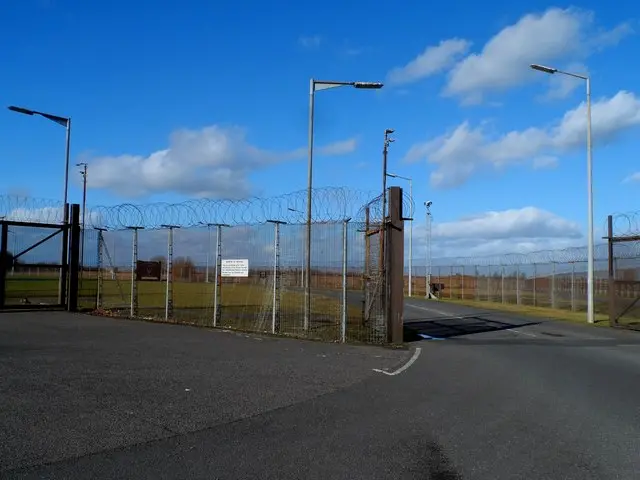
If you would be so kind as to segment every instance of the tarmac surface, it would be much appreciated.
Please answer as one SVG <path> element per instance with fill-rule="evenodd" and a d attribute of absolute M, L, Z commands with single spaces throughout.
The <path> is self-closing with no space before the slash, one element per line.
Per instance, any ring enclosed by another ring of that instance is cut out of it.
<path fill-rule="evenodd" d="M 60 313 L 2 313 L 0 324 L 0 478 L 40 478 L 373 479 L 636 479 L 640 470 L 640 333 L 534 319 L 455 305 L 411 299 L 405 304 L 406 349 L 329 344 L 178 326 Z"/>

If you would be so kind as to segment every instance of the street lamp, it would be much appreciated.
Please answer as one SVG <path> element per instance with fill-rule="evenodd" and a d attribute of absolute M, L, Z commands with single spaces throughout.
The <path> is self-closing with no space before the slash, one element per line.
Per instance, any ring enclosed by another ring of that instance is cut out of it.
<path fill-rule="evenodd" d="M 310 298 L 311 294 L 310 283 L 311 259 L 311 233 L 312 211 L 312 183 L 313 161 L 313 141 L 315 92 L 343 86 L 349 86 L 359 89 L 379 89 L 383 87 L 383 84 L 378 82 L 352 82 L 326 81 L 316 80 L 312 78 L 310 81 L 309 104 L 308 157 L 308 175 L 307 198 L 306 232 L 305 285 L 305 301 L 304 330 L 308 331 L 310 319 L 311 307 L 311 303 Z"/>
<path fill-rule="evenodd" d="M 414 214 L 413 210 L 414 208 L 412 190 L 412 180 L 410 177 L 406 177 L 388 172 L 387 176 L 392 178 L 396 178 L 405 180 L 409 182 L 409 188 L 410 192 L 409 195 L 411 200 L 410 211 L 410 219 L 409 242 L 409 281 L 408 294 L 410 298 L 412 295 L 412 241 L 413 219 Z"/>
<path fill-rule="evenodd" d="M 69 170 L 70 148 L 71 124 L 71 118 L 59 116 L 38 111 L 16 106 L 9 106 L 8 109 L 14 112 L 32 116 L 35 115 L 39 115 L 65 127 L 66 131 L 65 167 L 64 193 L 63 197 L 64 211 L 64 223 L 68 225 L 68 210 L 67 206 L 68 194 L 68 186 Z"/>
<path fill-rule="evenodd" d="M 592 151 L 592 131 L 591 108 L 591 88 L 589 76 L 567 72 L 554 68 L 536 64 L 531 64 L 530 67 L 535 70 L 549 74 L 560 74 L 584 80 L 586 84 L 587 127 L 587 177 L 588 199 L 588 261 L 587 284 L 587 317 L 588 323 L 594 323 L 594 316 L 595 312 L 594 305 L 594 238 L 593 207 L 593 185 L 592 172 L 593 168 Z"/>
<path fill-rule="evenodd" d="M 426 232 L 427 236 L 427 262 L 425 279 L 426 281 L 426 292 L 425 297 L 430 299 L 431 295 L 431 265 L 432 261 L 431 254 L 432 232 L 432 218 L 430 209 L 432 205 L 432 201 L 428 201 L 424 203 L 426 210 L 426 218 L 427 228 Z"/>

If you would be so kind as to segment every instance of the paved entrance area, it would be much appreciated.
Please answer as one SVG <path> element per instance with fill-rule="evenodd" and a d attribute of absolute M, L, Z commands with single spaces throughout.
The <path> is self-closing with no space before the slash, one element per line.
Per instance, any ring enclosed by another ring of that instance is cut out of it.
<path fill-rule="evenodd" d="M 98 452 L 111 451 L 231 423 L 330 393 L 375 375 L 374 368 L 394 368 L 410 357 L 410 352 L 371 347 L 349 346 L 259 336 L 181 326 L 104 318 L 58 312 L 0 314 L 0 472 L 0 477 L 28 475 L 31 467 L 82 458 Z"/>

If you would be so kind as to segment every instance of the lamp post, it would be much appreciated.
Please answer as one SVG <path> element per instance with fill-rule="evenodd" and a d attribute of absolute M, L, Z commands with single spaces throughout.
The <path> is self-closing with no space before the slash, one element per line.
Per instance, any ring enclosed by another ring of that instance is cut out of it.
<path fill-rule="evenodd" d="M 412 295 L 412 239 L 413 221 L 414 211 L 413 213 L 414 205 L 412 191 L 412 180 L 410 177 L 406 177 L 388 172 L 387 177 L 402 179 L 408 181 L 409 185 L 411 203 L 410 214 L 409 246 L 409 281 L 408 294 L 410 298 Z"/>
<path fill-rule="evenodd" d="M 67 207 L 68 193 L 69 165 L 70 153 L 71 123 L 71 118 L 59 116 L 38 111 L 16 106 L 9 106 L 8 109 L 14 112 L 32 116 L 34 115 L 38 115 L 48 119 L 66 128 L 65 168 L 64 187 L 63 201 L 64 207 L 64 223 L 68 224 L 68 211 Z"/>
<path fill-rule="evenodd" d="M 594 298 L 594 238 L 593 205 L 593 183 L 592 172 L 593 168 L 592 151 L 592 130 L 591 107 L 591 84 L 589 76 L 562 71 L 558 69 L 537 64 L 533 64 L 529 66 L 534 70 L 549 74 L 560 74 L 584 80 L 586 84 L 587 134 L 587 189 L 588 193 L 587 197 L 588 205 L 588 261 L 587 284 L 587 319 L 588 323 L 594 323 L 595 319 Z"/>
<path fill-rule="evenodd" d="M 311 272 L 311 239 L 312 205 L 312 183 L 313 161 L 313 146 L 315 92 L 317 91 L 346 86 L 350 86 L 357 89 L 379 89 L 383 87 L 383 84 L 378 82 L 361 82 L 327 81 L 316 80 L 312 78 L 310 81 L 309 104 L 308 148 L 307 208 L 306 223 L 305 276 L 305 299 L 304 330 L 308 331 L 310 319 L 311 307 L 310 270 Z"/>
<path fill-rule="evenodd" d="M 426 219 L 427 227 L 426 231 L 427 237 L 427 260 L 425 280 L 426 282 L 426 292 L 425 297 L 430 299 L 431 293 L 431 271 L 432 267 L 431 265 L 432 261 L 431 254 L 432 232 L 432 222 L 431 209 L 432 201 L 428 201 L 424 203 L 426 210 Z"/>

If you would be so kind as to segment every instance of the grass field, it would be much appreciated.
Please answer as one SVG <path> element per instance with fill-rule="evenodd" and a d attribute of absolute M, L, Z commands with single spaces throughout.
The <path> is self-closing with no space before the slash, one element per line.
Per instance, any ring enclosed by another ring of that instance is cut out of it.
<path fill-rule="evenodd" d="M 520 292 L 520 304 L 517 304 L 517 297 L 516 292 L 507 292 L 503 303 L 499 295 L 488 300 L 478 300 L 470 294 L 463 299 L 455 295 L 450 296 L 445 292 L 441 297 L 441 301 L 460 304 L 482 309 L 484 308 L 538 317 L 551 318 L 573 322 L 586 323 L 587 300 L 581 297 L 574 300 L 574 310 L 573 311 L 571 301 L 564 292 L 557 292 L 556 297 L 556 308 L 551 308 L 551 303 L 547 300 L 550 292 L 537 292 L 534 306 L 534 298 L 532 292 Z M 609 326 L 609 298 L 600 294 L 595 296 L 595 321 L 598 326 Z M 618 319 L 618 324 L 633 326 L 640 323 L 640 301 L 632 308 Z M 631 304 L 635 298 L 618 298 L 617 310 L 621 311 L 624 307 Z M 541 297 L 548 301 L 540 301 Z"/>
<path fill-rule="evenodd" d="M 220 319 L 218 326 L 243 330 L 267 332 L 271 331 L 273 306 L 273 284 L 243 284 L 223 283 L 219 289 Z M 167 321 L 202 326 L 213 326 L 214 308 L 214 283 L 173 282 L 172 286 L 173 292 L 173 313 Z M 311 302 L 311 318 L 308 336 L 331 340 L 340 339 L 341 303 L 340 297 L 312 291 Z M 7 277 L 7 305 L 18 305 L 25 297 L 33 304 L 44 303 L 53 304 L 57 302 L 58 279 L 50 277 L 16 277 Z M 138 281 L 137 285 L 138 295 L 137 317 L 165 322 L 166 282 L 148 281 Z M 302 335 L 304 331 L 304 295 L 301 291 L 281 289 L 279 315 L 279 332 L 283 334 Z M 101 314 L 127 317 L 130 313 L 131 285 L 128 281 L 109 280 L 103 280 L 103 289 Z M 379 332 L 371 326 L 364 325 L 362 318 L 362 306 L 350 304 L 347 310 L 347 339 L 354 341 L 376 342 L 381 341 Z M 97 279 L 91 278 L 82 280 L 79 298 L 79 308 L 94 309 L 96 304 L 97 288 Z"/>

